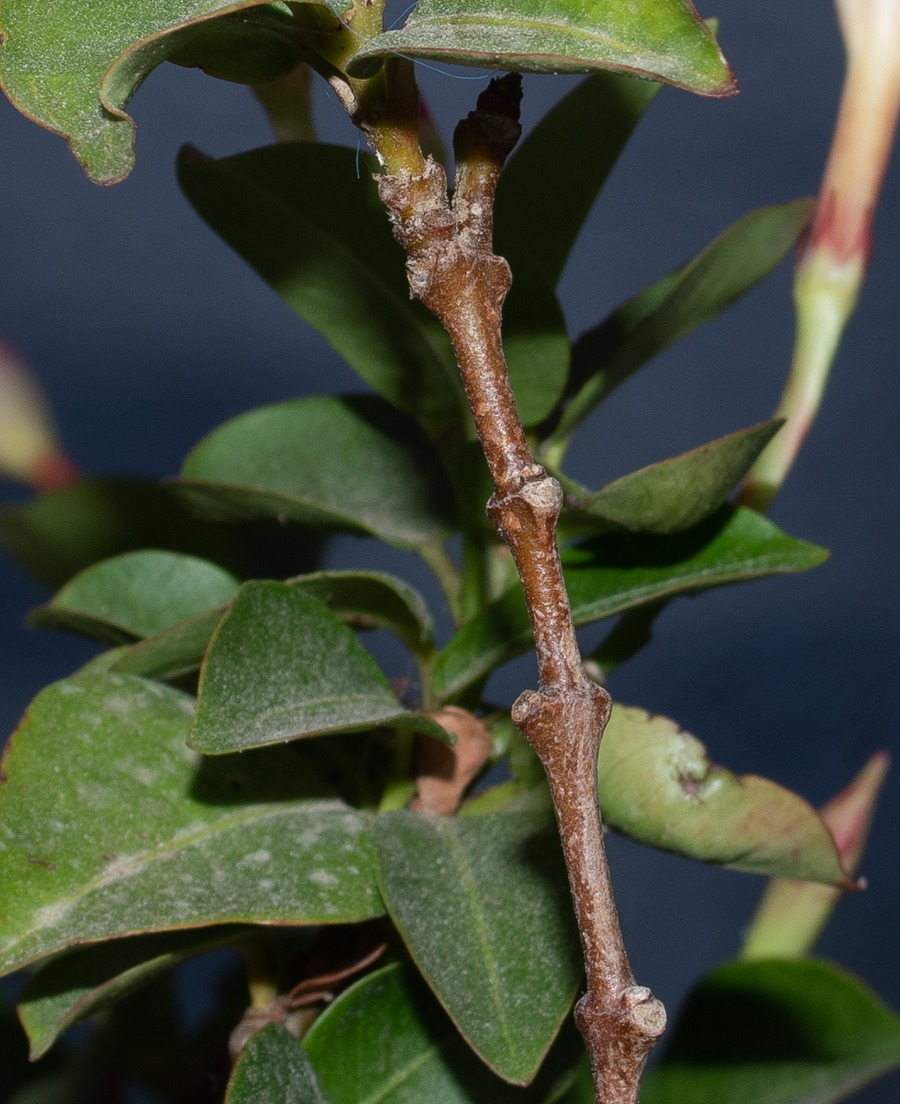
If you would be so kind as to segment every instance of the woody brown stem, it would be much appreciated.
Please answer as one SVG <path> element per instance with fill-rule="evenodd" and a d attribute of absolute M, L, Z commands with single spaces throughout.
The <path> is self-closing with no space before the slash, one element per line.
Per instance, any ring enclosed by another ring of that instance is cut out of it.
<path fill-rule="evenodd" d="M 582 667 L 558 551 L 556 525 L 562 503 L 562 489 L 531 456 L 512 393 L 501 342 L 501 308 L 512 279 L 507 263 L 492 251 L 492 206 L 499 171 L 519 137 L 520 77 L 511 75 L 492 82 L 454 136 L 458 178 L 451 204 L 444 170 L 433 161 L 415 161 L 377 178 L 380 194 L 390 213 L 396 236 L 406 250 L 410 290 L 438 316 L 453 342 L 465 388 L 495 486 L 487 511 L 516 561 L 531 619 L 540 673 L 540 690 L 523 692 L 513 707 L 512 717 L 541 759 L 551 788 L 584 951 L 588 989 L 576 1008 L 576 1020 L 591 1055 L 598 1104 L 635 1104 L 646 1058 L 665 1025 L 664 1006 L 645 988 L 635 985 L 622 939 L 607 866 L 597 792 L 597 760 L 600 740 L 612 707 L 608 693 L 587 678 Z"/>

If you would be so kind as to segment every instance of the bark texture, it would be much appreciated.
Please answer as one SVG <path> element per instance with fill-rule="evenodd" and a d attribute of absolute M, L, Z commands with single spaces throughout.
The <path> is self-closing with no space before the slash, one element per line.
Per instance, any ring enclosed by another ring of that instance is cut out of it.
<path fill-rule="evenodd" d="M 608 693 L 586 677 L 581 662 L 556 541 L 556 526 L 563 500 L 561 487 L 531 456 L 511 389 L 501 341 L 501 309 L 511 282 L 510 268 L 492 249 L 493 198 L 500 170 L 519 137 L 520 77 L 512 75 L 493 81 L 453 136 L 458 178 L 451 202 L 442 166 L 419 157 L 377 178 L 380 194 L 389 211 L 396 236 L 406 250 L 410 289 L 441 320 L 453 342 L 465 388 L 495 487 L 486 510 L 514 556 L 532 621 L 541 688 L 521 694 L 511 715 L 545 766 L 555 806 L 585 956 L 587 990 L 575 1009 L 576 1021 L 590 1051 L 598 1104 L 636 1104 L 643 1067 L 666 1022 L 665 1010 L 648 989 L 635 984 L 623 943 L 606 860 L 597 789 L 597 756 L 611 706 Z"/>

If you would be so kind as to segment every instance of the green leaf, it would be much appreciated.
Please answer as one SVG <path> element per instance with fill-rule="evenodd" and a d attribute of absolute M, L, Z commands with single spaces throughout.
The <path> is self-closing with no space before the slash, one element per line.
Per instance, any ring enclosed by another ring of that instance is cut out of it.
<path fill-rule="evenodd" d="M 582 968 L 567 882 L 552 815 L 507 813 L 468 818 L 429 817 L 398 810 L 375 819 L 375 832 L 379 852 L 382 890 L 386 905 L 422 973 L 468 1042 L 495 1072 L 512 1083 L 527 1084 L 534 1077 L 576 995 Z"/>
<path fill-rule="evenodd" d="M 310 1061 L 301 1045 L 281 1024 L 271 1024 L 252 1036 L 240 1056 L 232 1073 L 225 1099 L 225 1104 L 326 1104 Z"/>
<path fill-rule="evenodd" d="M 217 527 L 194 517 L 171 488 L 138 481 L 91 479 L 0 513 L 0 542 L 13 560 L 40 581 L 56 589 L 86 567 L 121 553 L 145 548 L 168 549 L 215 561 L 232 570 L 241 570 L 241 558 L 232 539 Z"/>
<path fill-rule="evenodd" d="M 158 634 L 118 652 L 110 661 L 109 669 L 123 673 L 164 680 L 174 679 L 197 670 L 200 666 L 213 634 L 225 613 L 225 608 L 217 607 L 185 620 Z"/>
<path fill-rule="evenodd" d="M 645 844 L 694 859 L 759 874 L 784 876 L 835 885 L 846 884 L 846 878 L 833 837 L 814 808 L 791 791 L 756 775 L 737 776 L 710 762 L 703 744 L 668 718 L 616 704 L 602 741 L 598 765 L 604 821 L 608 826 Z"/>
<path fill-rule="evenodd" d="M 444 539 L 454 526 L 451 488 L 434 450 L 414 422 L 375 396 L 321 396 L 288 401 L 256 409 L 230 420 L 203 439 L 185 460 L 179 491 L 193 507 L 218 520 L 276 519 L 370 534 L 399 547 L 413 547 Z"/>
<path fill-rule="evenodd" d="M 501 1081 L 472 1053 L 415 972 L 397 962 L 367 976 L 339 997 L 315 1022 L 303 1041 L 329 1104 L 358 1104 L 362 1101 L 377 1101 L 381 1104 L 411 1104 L 425 1100 L 430 1104 L 554 1104 L 574 1079 L 583 1047 L 574 1030 L 564 1029 L 533 1084 L 524 1090 Z"/>
<path fill-rule="evenodd" d="M 189 741 L 195 750 L 214 755 L 273 744 L 300 737 L 330 733 L 365 730 L 380 726 L 412 729 L 448 742 L 450 738 L 431 718 L 404 710 L 378 667 L 353 634 L 322 602 L 291 584 L 253 581 L 245 584 L 217 628 L 202 669 L 197 710 Z"/>
<path fill-rule="evenodd" d="M 699 524 L 722 506 L 731 492 L 784 422 L 778 418 L 723 437 L 673 458 L 649 466 L 627 475 L 586 496 L 576 508 L 567 510 L 561 525 L 565 534 L 608 531 L 621 528 L 633 531 L 663 534 L 679 532 Z"/>
<path fill-rule="evenodd" d="M 563 553 L 563 564 L 575 625 L 586 624 L 663 597 L 670 597 L 767 576 L 803 571 L 822 563 L 829 553 L 820 547 L 787 536 L 764 517 L 746 509 L 724 506 L 704 523 L 682 533 L 669 536 L 617 534 L 572 547 Z M 461 628 L 438 656 L 433 687 L 443 700 L 452 697 L 501 664 L 529 649 L 533 640 L 521 587 L 516 586 Z"/>
<path fill-rule="evenodd" d="M 322 571 L 289 580 L 289 585 L 318 598 L 343 622 L 357 629 L 380 628 L 394 633 L 416 654 L 431 654 L 434 626 L 428 608 L 419 592 L 399 578 L 384 573 L 357 571 Z M 156 636 L 140 642 L 112 659 L 112 669 L 153 678 L 171 679 L 199 668 L 214 631 L 225 613 L 225 607 L 219 607 L 185 620 Z"/>
<path fill-rule="evenodd" d="M 294 69 L 303 55 L 297 24 L 283 5 L 267 3 L 249 10 L 240 10 L 206 20 L 176 33 L 167 44 L 167 60 L 180 66 L 200 69 L 212 77 L 236 83 L 251 85 L 269 83 L 285 75 Z"/>
<path fill-rule="evenodd" d="M 558 73 L 610 69 L 663 81 L 707 95 L 723 96 L 735 93 L 737 84 L 712 35 L 687 0 L 637 0 L 625 6 L 615 0 L 590 0 L 576 7 L 559 0 L 532 0 L 528 3 L 499 0 L 421 0 L 403 28 L 377 36 L 355 53 L 349 71 L 363 76 L 371 68 L 370 60 L 396 52 L 409 56 L 498 69 Z"/>
<path fill-rule="evenodd" d="M 703 979 L 689 997 L 661 1060 L 647 1076 L 641 1092 L 641 1104 L 813 1104 L 834 1104 L 900 1064 L 900 1019 L 857 979 L 829 964 L 813 961 L 774 960 L 724 965 Z"/>
<path fill-rule="evenodd" d="M 520 416 L 526 426 L 539 423 L 552 412 L 564 392 L 569 370 L 570 350 L 564 318 L 553 291 L 579 231 L 599 191 L 632 130 L 657 91 L 657 85 L 607 73 L 596 73 L 580 84 L 544 118 L 528 136 L 500 177 L 494 215 L 495 250 L 510 262 L 514 280 L 504 307 L 503 328 L 504 346 Z"/>
<path fill-rule="evenodd" d="M 815 201 L 802 198 L 783 205 L 758 209 L 732 225 L 686 266 L 672 272 L 615 311 L 600 326 L 584 334 L 574 345 L 567 395 L 570 400 L 553 437 L 566 440 L 590 412 L 634 372 L 667 348 L 728 308 L 767 275 L 783 260 L 809 222 Z"/>
<path fill-rule="evenodd" d="M 0 28 L 4 41 L 0 57 L 0 80 L 13 103 L 29 117 L 66 138 L 72 151 L 94 181 L 109 184 L 125 178 L 133 166 L 134 122 L 123 110 L 144 79 L 164 60 L 191 46 L 199 24 L 224 13 L 245 13 L 265 0 L 143 0 L 139 5 L 122 0 L 69 0 L 65 3 L 49 5 L 38 0 L 5 0 L 0 17 Z M 290 20 L 273 5 L 266 4 L 266 16 L 255 15 L 248 28 L 236 14 L 229 28 L 251 55 L 258 56 L 262 32 L 271 46 L 272 35 L 280 34 L 282 50 L 286 50 L 291 39 Z M 330 7 L 336 14 L 347 5 L 333 0 Z"/>
<path fill-rule="evenodd" d="M 324 571 L 308 574 L 289 581 L 290 585 L 316 598 L 327 606 L 344 623 L 360 629 L 382 629 L 393 633 L 415 653 L 431 648 L 434 634 L 434 624 L 426 602 L 417 590 L 400 578 L 382 572 L 349 570 L 345 571 Z"/>
<path fill-rule="evenodd" d="M 512 295 L 521 279 L 519 265 L 529 261 L 538 266 L 549 286 L 556 286 L 573 246 L 595 200 L 634 129 L 659 90 L 660 85 L 600 71 L 585 79 L 553 108 L 524 139 L 499 177 L 494 212 L 494 240 L 496 252 L 508 260 L 514 272 Z"/>
<path fill-rule="evenodd" d="M 4 754 L 0 809 L 4 845 L 0 856 L 0 970 L 5 973 L 74 944 L 100 941 L 117 936 L 226 923 L 308 924 L 356 921 L 382 913 L 375 880 L 369 820 L 339 801 L 315 799 L 303 761 L 288 748 L 206 762 L 184 746 L 193 710 L 193 699 L 171 688 L 131 676 L 108 673 L 79 675 L 48 687 L 34 700 Z"/>
<path fill-rule="evenodd" d="M 328 145 L 293 143 L 274 146 L 214 162 L 185 150 L 179 161 L 179 180 L 185 193 L 203 219 L 266 280 L 299 316 L 317 329 L 367 383 L 395 405 L 437 431 L 459 423 L 468 412 L 451 343 L 436 319 L 419 301 L 410 299 L 403 252 L 393 236 L 372 175 L 373 164 L 367 157 L 361 170 L 355 150 Z"/>
<path fill-rule="evenodd" d="M 118 940 L 75 950 L 53 959 L 29 980 L 19 997 L 19 1016 L 30 1041 L 32 1061 L 41 1057 L 65 1031 L 176 965 L 234 940 L 249 929 L 227 926 L 203 932 L 173 932 Z"/>
<path fill-rule="evenodd" d="M 46 1061 L 37 1066 L 30 1062 L 26 1037 L 12 1007 L 0 998 L 0 1068 L 2 1072 L 3 1104 L 15 1104 L 20 1099 L 27 1101 L 32 1091 L 40 1092 L 49 1074 L 62 1063 L 62 1054 L 55 1053 Z M 51 1104 L 49 1095 L 43 1098 L 36 1095 L 30 1098 L 36 1104 Z M 43 1082 L 40 1086 L 35 1082 Z"/>
<path fill-rule="evenodd" d="M 34 627 L 70 630 L 114 645 L 157 634 L 183 620 L 228 602 L 236 595 L 239 584 L 236 578 L 219 566 L 192 556 L 157 550 L 149 550 L 124 554 L 87 569 L 74 578 L 47 603 L 31 612 L 28 623 Z"/>
<path fill-rule="evenodd" d="M 570 348 L 564 315 L 553 288 L 532 262 L 523 259 L 516 270 L 511 288 L 503 308 L 503 345 L 511 383 L 522 424 L 527 427 L 541 422 L 554 410 L 564 391 L 569 371 Z"/>

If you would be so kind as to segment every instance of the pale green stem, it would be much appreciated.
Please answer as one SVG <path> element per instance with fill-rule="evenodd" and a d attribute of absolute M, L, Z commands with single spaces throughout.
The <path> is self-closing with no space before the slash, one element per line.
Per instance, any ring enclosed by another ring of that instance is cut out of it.
<path fill-rule="evenodd" d="M 764 512 L 785 480 L 819 409 L 835 355 L 845 326 L 855 307 L 864 275 L 865 265 L 862 256 L 843 262 L 836 261 L 825 248 L 808 254 L 795 278 L 796 335 L 794 352 L 790 373 L 775 416 L 785 418 L 787 422 L 766 448 L 746 476 L 738 496 L 738 502 Z"/>
<path fill-rule="evenodd" d="M 461 588 L 462 584 L 459 570 L 444 545 L 438 542 L 432 542 L 418 547 L 418 552 L 433 571 L 440 584 L 448 603 L 454 621 L 458 624 L 461 620 L 460 607 Z"/>
<path fill-rule="evenodd" d="M 265 944 L 255 940 L 248 940 L 240 948 L 244 961 L 251 1009 L 259 1010 L 267 1008 L 279 994 L 278 985 L 270 963 Z"/>

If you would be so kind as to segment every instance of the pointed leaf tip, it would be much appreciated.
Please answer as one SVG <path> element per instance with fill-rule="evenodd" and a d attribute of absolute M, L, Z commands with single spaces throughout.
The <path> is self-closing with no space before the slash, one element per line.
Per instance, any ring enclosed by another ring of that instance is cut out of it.
<path fill-rule="evenodd" d="M 702 743 L 669 719 L 617 703 L 603 737 L 598 764 L 601 804 L 607 825 L 639 841 L 690 858 L 760 874 L 783 874 L 838 886 L 845 877 L 832 837 L 814 809 L 798 795 L 767 779 L 752 775 L 738 776 L 711 762 Z"/>
<path fill-rule="evenodd" d="M 381 726 L 411 728 L 443 740 L 450 739 L 441 727 L 427 716 L 405 710 L 392 691 L 381 671 L 354 635 L 322 601 L 292 584 L 263 581 L 246 582 L 216 629 L 201 672 L 198 705 L 188 745 L 207 755 L 217 755 L 325 733 L 358 731 Z"/>

